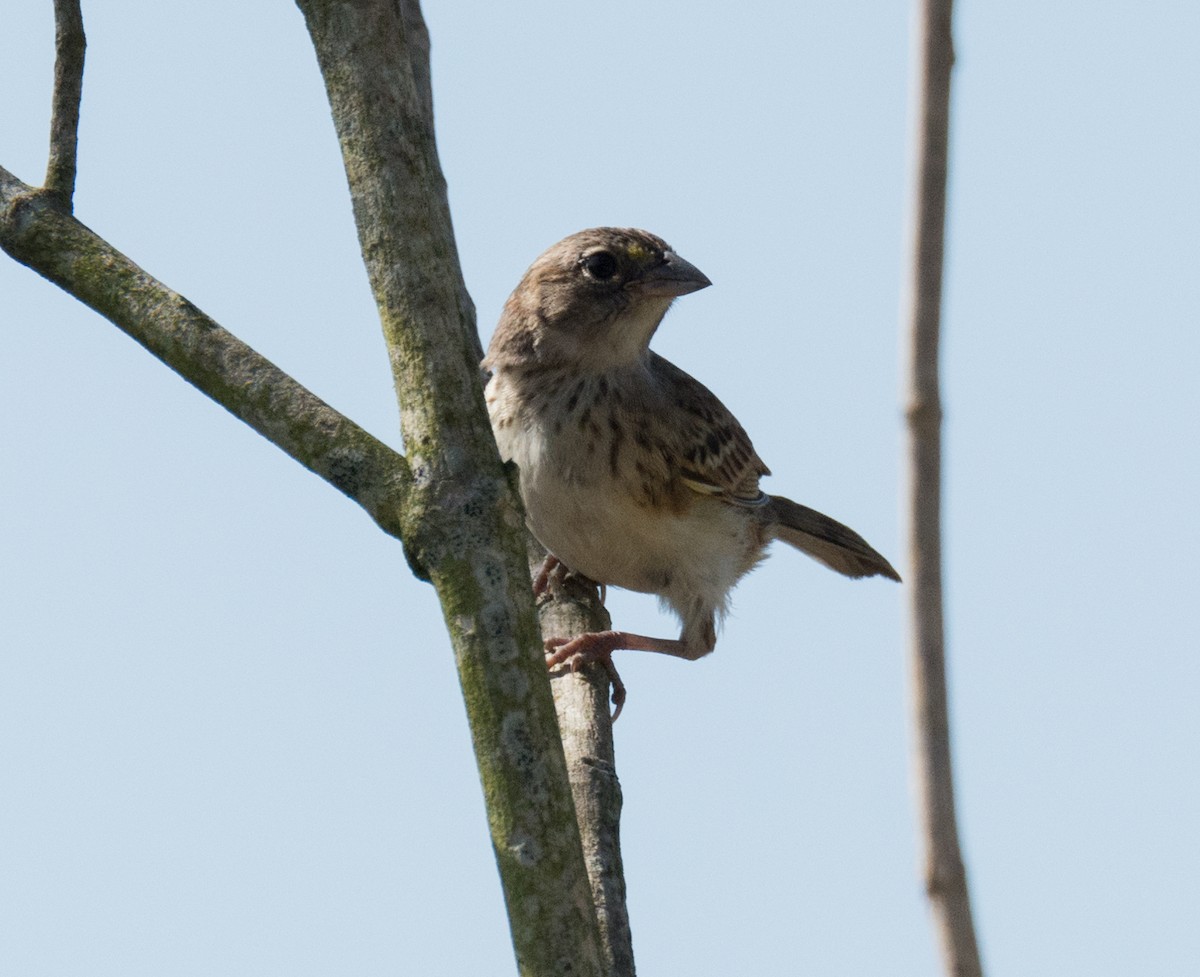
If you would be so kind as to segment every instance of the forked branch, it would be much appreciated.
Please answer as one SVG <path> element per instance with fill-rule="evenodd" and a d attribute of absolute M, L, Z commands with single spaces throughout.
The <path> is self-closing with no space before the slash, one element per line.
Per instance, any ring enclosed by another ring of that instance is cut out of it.
<path fill-rule="evenodd" d="M 479 370 L 481 355 L 471 303 L 461 278 L 444 181 L 434 141 L 426 32 L 415 0 L 298 0 L 317 54 L 341 146 L 362 251 L 389 351 L 408 456 L 415 478 L 405 540 L 438 592 L 455 651 L 521 974 L 609 975 L 581 847 L 570 783 L 546 673 L 525 555 L 525 535 L 519 501 L 508 485 L 486 414 Z"/>
<path fill-rule="evenodd" d="M 521 973 L 621 977 L 633 973 L 615 828 L 621 800 L 612 767 L 606 689 L 571 676 L 558 687 L 584 693 L 581 709 L 569 707 L 573 773 L 582 775 L 579 804 L 600 819 L 588 838 L 590 861 L 586 871 L 531 599 L 519 506 L 508 488 L 484 412 L 473 313 L 458 267 L 444 184 L 434 147 L 427 33 L 415 0 L 300 0 L 322 66 L 343 150 L 362 245 L 394 369 L 408 460 L 380 443 L 71 217 L 84 47 L 78 0 L 56 0 L 57 52 L 50 154 L 45 188 L 30 187 L 0 167 L 0 247 L 119 326 L 158 358 L 304 465 L 362 505 L 385 531 L 402 539 L 411 563 L 438 590 L 459 666 Z M 602 939 L 592 892 L 606 914 Z"/>
<path fill-rule="evenodd" d="M 47 201 L 45 194 L 0 167 L 0 248 L 111 321 L 179 374 L 306 467 L 361 505 L 388 534 L 401 536 L 400 518 L 412 481 L 404 458 L 349 420 L 176 293 L 150 275 L 78 221 Z"/>

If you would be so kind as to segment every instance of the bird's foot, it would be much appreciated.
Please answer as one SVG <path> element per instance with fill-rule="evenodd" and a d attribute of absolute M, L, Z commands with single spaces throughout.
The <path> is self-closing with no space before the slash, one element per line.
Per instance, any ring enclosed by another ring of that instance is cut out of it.
<path fill-rule="evenodd" d="M 535 599 L 540 599 L 547 594 L 554 598 L 559 596 L 568 577 L 581 583 L 585 586 L 591 585 L 598 588 L 600 605 L 604 605 L 606 597 L 606 585 L 597 583 L 584 575 L 570 569 L 555 556 L 548 554 L 539 568 L 533 579 L 533 590 Z"/>
<path fill-rule="evenodd" d="M 533 592 L 536 599 L 540 599 L 543 595 L 548 594 L 554 595 L 560 587 L 562 578 L 565 574 L 567 568 L 554 556 L 548 553 L 532 580 Z"/>
<path fill-rule="evenodd" d="M 603 665 L 611 684 L 611 701 L 614 707 L 612 718 L 613 723 L 619 717 L 626 699 L 626 688 L 618 673 L 612 660 L 613 651 L 626 646 L 622 641 L 626 637 L 621 631 L 586 632 L 571 638 L 551 638 L 544 640 L 547 667 L 553 669 L 566 663 L 573 672 L 590 663 L 599 663 Z"/>

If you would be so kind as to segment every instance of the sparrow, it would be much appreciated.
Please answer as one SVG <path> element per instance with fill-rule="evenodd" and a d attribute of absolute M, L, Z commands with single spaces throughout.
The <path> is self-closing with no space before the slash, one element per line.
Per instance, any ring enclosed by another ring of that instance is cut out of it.
<path fill-rule="evenodd" d="M 602 227 L 577 232 L 554 245 L 535 260 L 507 301 L 482 366 L 491 374 L 484 392 L 501 459 L 515 463 L 529 529 L 550 554 L 534 582 L 539 594 L 567 569 L 600 584 L 656 595 L 682 622 L 678 639 L 663 639 L 614 630 L 545 639 L 548 667 L 602 662 L 613 681 L 614 719 L 625 701 L 625 691 L 611 656 L 620 649 L 658 652 L 693 661 L 711 652 L 735 583 L 763 560 L 770 542 L 779 539 L 845 576 L 900 578 L 889 562 L 852 529 L 814 510 L 759 489 L 760 478 L 770 474 L 739 422 L 709 389 L 648 347 L 673 300 L 711 285 L 710 279 L 658 237 L 643 230 Z"/>

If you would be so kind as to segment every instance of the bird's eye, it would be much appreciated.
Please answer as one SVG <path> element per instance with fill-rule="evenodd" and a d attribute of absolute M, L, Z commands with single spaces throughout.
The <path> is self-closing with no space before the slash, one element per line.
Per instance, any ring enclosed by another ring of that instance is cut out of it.
<path fill-rule="evenodd" d="M 613 255 L 606 251 L 597 251 L 585 257 L 581 262 L 584 269 L 590 276 L 599 281 L 607 281 L 615 275 L 617 268 L 617 262 Z"/>

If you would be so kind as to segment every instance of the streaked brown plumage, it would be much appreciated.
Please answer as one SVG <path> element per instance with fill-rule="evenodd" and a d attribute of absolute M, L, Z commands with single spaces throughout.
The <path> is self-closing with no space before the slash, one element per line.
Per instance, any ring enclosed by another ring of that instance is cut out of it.
<path fill-rule="evenodd" d="M 892 566 L 852 530 L 813 510 L 759 490 L 759 479 L 770 473 L 737 420 L 705 386 L 649 349 L 650 340 L 674 298 L 709 286 L 709 280 L 658 237 L 637 229 L 595 228 L 568 237 L 538 257 L 508 300 L 483 365 L 493 373 L 486 389 L 489 413 L 503 459 L 516 462 L 531 531 L 561 564 L 600 583 L 658 595 L 682 620 L 679 639 L 659 639 L 617 631 L 547 639 L 548 664 L 604 660 L 613 678 L 618 712 L 625 692 L 610 662 L 617 649 L 651 650 L 695 660 L 714 649 L 718 619 L 736 582 L 763 559 L 770 540 L 779 538 L 851 578 L 878 575 L 900 580 Z"/>

